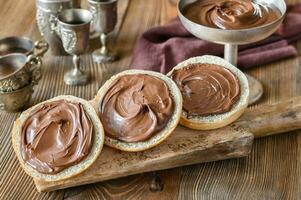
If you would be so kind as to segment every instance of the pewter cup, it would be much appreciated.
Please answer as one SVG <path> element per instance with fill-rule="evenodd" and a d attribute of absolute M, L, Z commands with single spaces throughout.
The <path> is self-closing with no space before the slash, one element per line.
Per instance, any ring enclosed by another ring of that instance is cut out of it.
<path fill-rule="evenodd" d="M 3 109 L 9 112 L 15 112 L 27 107 L 31 98 L 32 94 L 34 90 L 33 89 L 34 84 L 29 84 L 23 88 L 15 91 L 9 92 L 1 92 L 0 90 L 0 109 Z"/>
<path fill-rule="evenodd" d="M 40 56 L 31 55 L 27 56 L 23 54 L 10 54 L 0 58 L 0 92 L 4 93 L 7 92 L 13 92 L 23 88 L 30 84 L 37 84 L 41 77 L 41 69 L 42 61 Z"/>
<path fill-rule="evenodd" d="M 111 62 L 116 60 L 117 59 L 117 55 L 109 50 L 107 46 L 107 37 L 109 33 L 111 33 L 114 29 L 117 23 L 117 0 L 88 0 L 89 4 L 89 9 L 93 15 L 93 19 L 91 24 L 92 34 L 93 35 L 100 35 L 100 38 L 102 46 L 101 49 L 98 49 L 94 51 L 92 55 L 93 57 L 94 62 L 98 63 Z"/>
<path fill-rule="evenodd" d="M 49 44 L 51 48 L 51 53 L 54 55 L 64 55 L 65 53 L 60 39 L 55 32 L 53 25 L 53 22 L 55 19 L 59 14 L 59 13 L 65 9 L 67 9 L 80 6 L 79 5 L 80 0 L 36 0 L 36 8 L 37 6 L 36 18 L 39 30 L 41 34 L 44 38 Z"/>
<path fill-rule="evenodd" d="M 27 55 L 27 56 L 31 54 L 36 54 L 36 55 L 41 53 L 44 54 L 48 49 L 48 45 L 46 42 L 42 41 L 38 41 L 34 43 L 31 39 L 24 37 L 8 37 L 0 39 L 0 57 L 10 54 L 15 53 L 21 53 Z"/>
<path fill-rule="evenodd" d="M 69 54 L 73 56 L 73 61 L 74 69 L 67 72 L 64 76 L 64 80 L 67 85 L 82 85 L 87 83 L 89 76 L 85 73 L 80 70 L 80 55 L 84 54 L 88 49 L 89 41 L 89 37 L 90 23 L 92 19 L 92 15 L 88 10 L 82 9 L 68 9 L 61 12 L 57 19 L 57 25 L 56 31 L 62 41 L 64 49 Z"/>

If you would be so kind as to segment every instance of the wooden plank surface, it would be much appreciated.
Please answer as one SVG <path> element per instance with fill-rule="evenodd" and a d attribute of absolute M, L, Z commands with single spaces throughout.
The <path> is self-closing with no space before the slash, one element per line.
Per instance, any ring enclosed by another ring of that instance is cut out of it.
<path fill-rule="evenodd" d="M 256 109 L 248 109 L 240 119 L 228 126 L 216 130 L 204 131 L 197 131 L 186 128 L 182 126 L 178 126 L 170 137 L 160 145 L 147 151 L 134 153 L 130 152 L 124 152 L 107 147 L 104 147 L 99 157 L 88 170 L 78 176 L 61 181 L 56 181 L 48 182 L 35 180 L 38 191 L 51 191 L 113 179 L 141 173 L 155 171 L 189 165 L 232 158 L 237 158 L 246 156 L 250 153 L 254 137 L 258 138 L 300 129 L 301 127 L 301 97 L 296 97 L 277 104 L 260 106 Z"/>
<path fill-rule="evenodd" d="M 301 132 L 297 131 L 293 134 L 274 136 L 260 139 L 255 142 L 250 155 L 246 158 L 236 159 L 178 168 L 158 172 L 162 179 L 153 173 L 147 173 L 110 181 L 48 193 L 38 193 L 31 178 L 22 171 L 14 154 L 10 140 L 10 133 L 12 122 L 19 114 L 0 112 L 0 199 L 297 199 L 301 196 L 300 192 L 301 184 Z M 139 34 L 151 27 L 165 23 L 176 15 L 176 0 L 131 0 L 122 26 L 113 46 L 120 52 L 122 60 L 111 64 L 95 65 L 90 56 L 83 57 L 86 68 L 94 76 L 91 84 L 81 87 L 70 87 L 63 84 L 63 74 L 71 65 L 71 57 L 56 57 L 46 56 L 44 66 L 44 76 L 34 93 L 32 104 L 37 103 L 60 94 L 69 94 L 88 99 L 92 99 L 102 82 L 112 74 L 126 68 L 129 64 L 134 43 Z M 247 71 L 263 82 L 265 89 L 265 95 L 259 104 L 271 104 L 296 95 L 301 95 L 301 72 L 300 57 L 294 58 L 255 68 Z M 34 1 L 20 0 L 0 0 L 0 37 L 15 35 L 31 36 L 35 39 L 39 39 L 34 19 Z M 163 186 L 163 191 L 154 192 L 150 189 L 155 184 Z M 91 50 L 99 45 L 98 41 L 91 41 Z M 295 44 L 299 51 L 299 56 L 301 51 L 301 42 Z M 290 4 L 301 0 L 289 0 Z M 120 0 L 121 4 L 126 0 Z"/>
<path fill-rule="evenodd" d="M 46 182 L 35 180 L 35 183 L 39 191 L 51 191 L 65 188 L 108 180 L 146 172 L 171 168 L 199 163 L 247 156 L 250 152 L 254 136 L 249 130 L 242 127 L 229 126 L 219 130 L 201 132 L 190 130 L 181 126 L 179 126 L 169 138 L 159 146 L 143 152 L 124 152 L 107 147 L 104 147 L 99 157 L 91 167 L 79 176 L 61 181 L 51 182 Z M 301 125 L 301 120 L 299 122 Z"/>

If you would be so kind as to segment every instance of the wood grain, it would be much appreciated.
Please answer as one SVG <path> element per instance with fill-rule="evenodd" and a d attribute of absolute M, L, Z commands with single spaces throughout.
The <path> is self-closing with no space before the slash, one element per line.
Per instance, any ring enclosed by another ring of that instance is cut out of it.
<path fill-rule="evenodd" d="M 135 153 L 124 152 L 118 151 L 108 147 L 104 147 L 103 151 L 92 167 L 80 175 L 76 177 L 61 181 L 47 182 L 35 180 L 38 191 L 50 191 L 113 179 L 140 173 L 154 171 L 207 162 L 247 156 L 250 152 L 255 134 L 257 138 L 281 133 L 296 130 L 301 128 L 301 97 L 297 97 L 277 104 L 261 106 L 254 110 L 248 110 L 240 120 L 226 127 L 210 131 L 194 131 L 184 127 L 178 126 L 172 135 L 162 144 L 147 151 Z"/>
<path fill-rule="evenodd" d="M 157 172 L 161 177 L 164 186 L 161 192 L 151 192 L 150 187 L 154 173 L 147 173 L 110 181 L 48 193 L 38 193 L 31 178 L 26 175 L 19 166 L 10 142 L 10 134 L 12 123 L 19 114 L 0 112 L 0 199 L 118 199 L 233 199 L 300 199 L 301 178 L 301 131 L 297 131 L 293 134 L 288 134 L 263 138 L 255 141 L 250 155 L 246 158 L 228 160 L 196 165 Z M 37 103 L 60 94 L 70 94 L 91 100 L 101 84 L 101 80 L 105 80 L 111 75 L 129 66 L 133 47 L 138 36 L 144 31 L 151 27 L 163 24 L 176 16 L 176 0 L 131 0 L 127 10 L 127 14 L 115 41 L 112 46 L 119 51 L 122 59 L 117 62 L 110 64 L 97 65 L 93 63 L 90 56 L 85 56 L 84 61 L 86 67 L 93 76 L 93 82 L 86 86 L 73 88 L 63 85 L 63 74 L 71 65 L 71 57 L 52 57 L 48 54 L 44 60 L 44 76 L 34 93 L 32 104 Z M 263 98 L 255 108 L 261 105 L 275 103 L 290 97 L 301 95 L 301 71 L 300 62 L 301 42 L 294 44 L 299 52 L 298 58 L 289 59 L 258 67 L 246 72 L 261 80 L 264 85 L 265 93 Z M 34 16 L 35 12 L 34 1 L 22 0 L 0 0 L 0 37 L 15 35 L 25 35 L 36 39 L 40 38 L 36 28 Z M 99 41 L 91 41 L 91 48 L 99 47 Z M 287 0 L 291 4 L 301 0 Z M 126 0 L 118 0 L 122 3 Z"/>
<path fill-rule="evenodd" d="M 97 160 L 87 171 L 76 177 L 62 181 L 52 182 L 46 182 L 35 180 L 38 191 L 51 191 L 75 186 L 98 182 L 111 179 L 118 178 L 134 174 L 159 170 L 194 164 L 205 162 L 234 158 L 247 156 L 250 152 L 253 141 L 253 135 L 246 129 L 240 127 L 232 126 L 227 127 L 220 130 L 210 131 L 193 131 L 180 126 L 175 131 L 172 136 L 160 145 L 147 151 L 135 153 L 124 152 L 118 151 L 108 147 L 104 147 L 100 156 Z"/>
<path fill-rule="evenodd" d="M 250 109 L 240 118 L 235 122 L 235 125 L 243 127 L 244 126 L 248 127 L 250 131 L 254 136 L 256 138 L 260 138 L 287 132 L 297 130 L 301 128 L 301 125 L 298 118 L 301 118 L 301 97 L 296 97 L 286 100 L 284 100 L 277 104 L 267 105 L 261 106 L 255 109 Z"/>

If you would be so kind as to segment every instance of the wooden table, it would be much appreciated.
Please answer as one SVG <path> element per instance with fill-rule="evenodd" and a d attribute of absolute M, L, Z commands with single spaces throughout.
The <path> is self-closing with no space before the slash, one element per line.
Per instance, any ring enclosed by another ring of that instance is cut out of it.
<path fill-rule="evenodd" d="M 246 158 L 227 160 L 161 171 L 156 173 L 147 173 L 110 181 L 48 193 L 38 193 L 31 178 L 21 169 L 12 149 L 10 134 L 12 123 L 19 114 L 6 113 L 2 111 L 0 115 L 0 199 L 296 199 L 301 197 L 301 131 L 297 131 L 293 134 L 287 134 L 259 139 L 254 144 L 251 154 Z M 92 83 L 86 86 L 78 87 L 68 87 L 63 82 L 63 75 L 66 70 L 71 67 L 71 57 L 53 57 L 49 54 L 45 57 L 43 78 L 35 90 L 32 100 L 32 105 L 60 94 L 70 94 L 91 100 L 101 85 L 103 80 L 107 79 L 110 75 L 126 68 L 130 63 L 133 46 L 139 34 L 151 27 L 163 24 L 176 16 L 176 0 L 120 0 L 120 24 L 117 29 L 114 46 L 121 54 L 121 60 L 112 64 L 95 65 L 92 61 L 91 56 L 85 56 L 84 61 L 86 68 L 93 76 Z M 301 95 L 301 68 L 299 63 L 300 57 L 282 61 L 252 69 L 247 72 L 261 80 L 265 88 L 265 94 L 259 104 L 266 104 L 273 103 L 294 96 Z M 33 0 L 0 0 L 0 37 L 15 35 L 21 35 L 39 39 L 35 19 L 35 8 Z M 153 184 L 155 179 L 158 185 L 163 184 L 163 190 L 154 192 L 150 188 Z M 99 41 L 92 41 L 91 50 L 99 46 Z M 301 53 L 301 42 L 295 44 Z M 289 3 L 295 3 L 301 0 L 290 0 Z M 160 175 L 161 179 L 156 179 L 156 175 Z"/>

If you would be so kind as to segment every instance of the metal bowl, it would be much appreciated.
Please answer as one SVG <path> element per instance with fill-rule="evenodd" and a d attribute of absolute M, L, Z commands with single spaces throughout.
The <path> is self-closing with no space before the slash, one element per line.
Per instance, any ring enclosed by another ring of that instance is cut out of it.
<path fill-rule="evenodd" d="M 234 44 L 239 45 L 253 43 L 261 40 L 266 38 L 275 32 L 284 19 L 287 7 L 286 6 L 285 1 L 281 0 L 255 0 L 254 2 L 263 4 L 273 8 L 277 8 L 281 13 L 281 17 L 271 23 L 260 26 L 254 28 L 231 30 L 226 30 L 204 26 L 193 22 L 186 18 L 183 14 L 183 9 L 188 5 L 199 0 L 180 0 L 178 7 L 178 15 L 182 23 L 187 30 L 191 33 L 198 38 L 202 39 L 216 43 L 223 44 Z"/>
<path fill-rule="evenodd" d="M 7 37 L 0 40 L 0 56 L 3 56 L 14 53 L 20 53 L 28 55 L 33 53 L 35 47 L 33 41 L 28 38 L 24 37 Z"/>

